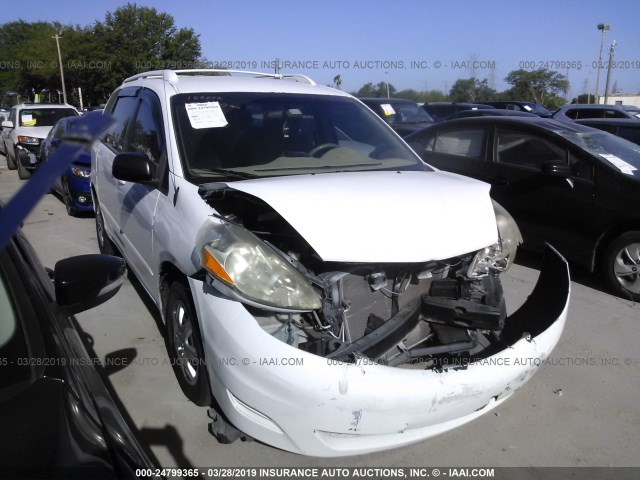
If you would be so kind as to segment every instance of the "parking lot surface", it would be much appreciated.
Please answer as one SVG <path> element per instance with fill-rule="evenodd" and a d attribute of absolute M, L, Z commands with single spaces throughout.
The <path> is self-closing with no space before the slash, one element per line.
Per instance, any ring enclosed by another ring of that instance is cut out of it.
<path fill-rule="evenodd" d="M 180 389 L 167 356 L 159 314 L 138 283 L 130 277 L 116 297 L 95 309 L 77 316 L 81 327 L 88 337 L 99 360 L 111 359 L 109 379 L 135 427 L 142 442 L 148 446 L 163 467 L 255 466 L 441 466 L 460 467 L 565 466 L 621 467 L 640 466 L 640 354 L 637 347 L 640 336 L 640 305 L 608 294 L 600 282 L 586 272 L 572 268 L 573 283 L 568 321 L 558 346 L 531 382 L 493 412 L 449 433 L 412 446 L 380 453 L 339 459 L 317 459 L 281 451 L 257 442 L 238 442 L 228 445 L 219 444 L 209 433 L 207 411 L 190 403 Z M 74 218 L 68 216 L 60 199 L 48 193 L 24 222 L 24 231 L 45 265 L 52 268 L 57 260 L 70 256 L 98 252 L 93 216 Z M 525 252 L 503 279 L 508 309 L 512 313 L 526 298 L 536 282 L 538 258 Z M 5 158 L 0 155 L 0 200 L 6 202 L 26 182 L 18 180 L 17 172 L 7 170 Z M 118 363 L 128 363 L 118 370 Z"/>

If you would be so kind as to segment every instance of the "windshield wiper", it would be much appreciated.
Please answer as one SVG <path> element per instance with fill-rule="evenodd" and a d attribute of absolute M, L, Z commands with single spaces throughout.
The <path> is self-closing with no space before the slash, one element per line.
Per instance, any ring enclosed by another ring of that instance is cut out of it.
<path fill-rule="evenodd" d="M 283 167 L 275 168 L 268 168 L 254 169 L 257 171 L 279 171 L 302 170 L 329 169 L 350 168 L 356 167 L 371 166 L 379 166 L 383 164 L 379 162 L 380 163 L 361 163 L 357 164 L 337 165 L 329 165 L 319 166 L 315 165 L 305 166 Z"/>
<path fill-rule="evenodd" d="M 237 172 L 230 170 L 226 169 L 214 168 L 207 168 L 202 170 L 206 172 L 210 172 L 220 174 L 227 177 L 233 177 L 245 180 L 250 179 L 258 178 L 258 176 L 253 174 Z"/>

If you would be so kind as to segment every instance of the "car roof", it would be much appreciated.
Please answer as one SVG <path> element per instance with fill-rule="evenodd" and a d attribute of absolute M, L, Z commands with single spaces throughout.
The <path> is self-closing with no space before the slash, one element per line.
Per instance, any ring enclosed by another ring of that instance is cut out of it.
<path fill-rule="evenodd" d="M 405 103 L 410 104 L 417 105 L 417 102 L 409 99 L 399 98 L 392 98 L 370 97 L 356 97 L 360 100 L 365 103 L 374 103 L 378 104 L 391 103 Z"/>
<path fill-rule="evenodd" d="M 559 107 L 558 111 L 563 111 L 569 109 L 609 109 L 624 110 L 619 106 L 615 105 L 597 104 L 570 104 Z"/>
<path fill-rule="evenodd" d="M 427 106 L 447 106 L 451 105 L 466 106 L 470 106 L 482 108 L 495 108 L 491 106 L 483 103 L 463 102 L 425 102 L 424 105 Z"/>
<path fill-rule="evenodd" d="M 54 104 L 32 103 L 22 103 L 20 104 L 14 105 L 14 107 L 21 108 L 76 108 L 69 104 Z"/>
<path fill-rule="evenodd" d="M 604 119 L 600 118 L 588 119 L 582 119 L 574 120 L 574 122 L 582 124 L 592 124 L 609 125 L 630 126 L 640 128 L 640 121 L 632 118 L 608 118 Z"/>
<path fill-rule="evenodd" d="M 234 71 L 205 69 L 201 70 L 189 70 L 177 71 L 169 70 L 145 72 L 128 78 L 123 82 L 122 87 L 129 86 L 145 86 L 163 93 L 165 83 L 170 83 L 177 93 L 220 92 L 250 92 L 304 94 L 327 95 L 350 97 L 347 93 L 333 88 L 318 85 L 309 78 L 303 75 L 291 74 L 272 74 L 256 72 Z"/>
<path fill-rule="evenodd" d="M 458 125 L 472 125 L 476 124 L 480 125 L 488 123 L 499 125 L 527 125 L 546 129 L 558 133 L 576 133 L 593 132 L 592 128 L 572 122 L 564 122 L 536 116 L 483 116 L 481 117 L 476 117 L 455 119 L 429 127 L 427 128 L 448 128 Z"/>

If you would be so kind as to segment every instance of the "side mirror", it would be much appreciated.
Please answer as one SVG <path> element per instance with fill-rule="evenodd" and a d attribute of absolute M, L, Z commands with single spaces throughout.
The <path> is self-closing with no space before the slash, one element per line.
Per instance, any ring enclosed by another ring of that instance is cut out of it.
<path fill-rule="evenodd" d="M 89 254 L 72 257 L 58 261 L 54 268 L 54 281 L 56 302 L 61 311 L 69 315 L 74 314 L 90 309 L 107 301 L 117 293 L 123 283 L 126 272 L 126 264 L 122 258 L 99 254 Z"/>
<path fill-rule="evenodd" d="M 154 182 L 153 173 L 153 167 L 152 163 L 149 159 L 146 154 L 138 152 L 117 153 L 112 166 L 112 173 L 115 178 L 119 180 L 136 183 L 147 184 Z"/>
<path fill-rule="evenodd" d="M 4 120 L 1 125 L 3 128 L 7 128 L 11 129 L 14 128 L 13 122 L 9 120 Z"/>
<path fill-rule="evenodd" d="M 572 175 L 572 171 L 569 165 L 565 162 L 561 160 L 554 160 L 546 162 L 541 165 L 541 172 L 546 175 L 554 177 L 568 178 Z"/>

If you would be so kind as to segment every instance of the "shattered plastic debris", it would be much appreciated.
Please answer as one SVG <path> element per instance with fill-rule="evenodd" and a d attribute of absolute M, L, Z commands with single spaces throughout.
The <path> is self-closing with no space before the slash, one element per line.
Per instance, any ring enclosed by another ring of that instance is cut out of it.
<path fill-rule="evenodd" d="M 560 388 L 555 390 L 554 391 L 553 393 L 559 396 L 562 396 L 563 394 L 562 389 Z"/>

